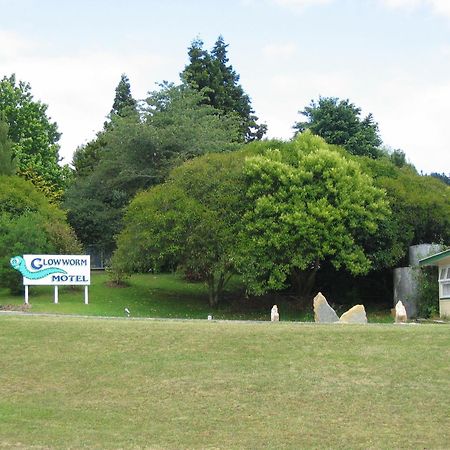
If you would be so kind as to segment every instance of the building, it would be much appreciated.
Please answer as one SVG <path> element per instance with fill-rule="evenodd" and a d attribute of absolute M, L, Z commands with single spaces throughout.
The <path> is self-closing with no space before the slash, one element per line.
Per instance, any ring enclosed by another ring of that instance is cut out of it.
<path fill-rule="evenodd" d="M 419 266 L 438 266 L 439 297 L 439 312 L 441 317 L 450 317 L 450 249 L 449 249 L 419 260 Z"/>

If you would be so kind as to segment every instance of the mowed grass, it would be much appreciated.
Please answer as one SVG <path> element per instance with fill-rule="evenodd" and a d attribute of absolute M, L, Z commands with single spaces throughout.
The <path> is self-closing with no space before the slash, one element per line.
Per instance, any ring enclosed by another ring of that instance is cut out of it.
<path fill-rule="evenodd" d="M 176 449 L 280 449 L 321 448 L 366 449 L 371 448 L 446 449 L 450 447 L 450 357 L 450 329 L 448 325 L 377 325 L 357 326 L 272 323 L 140 320 L 0 315 L 1 368 L 0 373 L 0 448 L 135 448 Z"/>
<path fill-rule="evenodd" d="M 209 307 L 207 289 L 204 283 L 195 283 L 187 282 L 179 274 L 141 274 L 132 276 L 128 286 L 124 287 L 111 286 L 105 273 L 92 273 L 92 284 L 89 289 L 89 305 L 84 305 L 84 288 L 59 287 L 59 304 L 53 304 L 54 288 L 47 286 L 31 286 L 29 298 L 31 306 L 30 312 L 123 317 L 125 308 L 129 308 L 132 317 L 190 318 L 203 319 L 211 314 L 218 319 L 270 320 L 270 310 L 273 304 L 278 304 L 281 320 L 300 321 L 313 321 L 312 296 L 310 305 L 300 307 L 293 297 L 283 297 L 275 295 L 271 298 L 247 300 L 243 294 L 244 289 L 238 278 L 232 279 L 225 296 L 227 300 L 217 308 L 213 309 Z M 22 305 L 24 301 L 23 296 L 12 296 L 7 289 L 0 289 L 0 305 Z M 368 310 L 368 320 L 372 322 L 394 322 L 388 311 L 374 311 Z"/>

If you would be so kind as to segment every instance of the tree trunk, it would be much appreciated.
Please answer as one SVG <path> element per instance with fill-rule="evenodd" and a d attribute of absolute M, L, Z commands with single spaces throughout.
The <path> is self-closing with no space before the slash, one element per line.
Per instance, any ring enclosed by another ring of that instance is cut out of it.
<path fill-rule="evenodd" d="M 297 297 L 300 299 L 307 297 L 309 297 L 314 286 L 317 272 L 319 268 L 319 261 L 317 258 L 312 268 L 308 270 L 302 270 L 295 268 L 291 271 L 292 284 Z"/>
<path fill-rule="evenodd" d="M 223 291 L 226 285 L 231 277 L 231 273 L 228 274 L 220 272 L 216 278 L 214 274 L 210 274 L 207 279 L 209 296 L 209 305 L 214 308 L 217 307 L 218 303 L 222 300 L 223 295 Z"/>
<path fill-rule="evenodd" d="M 213 274 L 211 274 L 210 276 L 209 274 L 207 281 L 208 285 L 209 299 L 209 305 L 214 308 L 216 307 L 219 301 L 219 300 L 215 286 L 215 278 Z"/>

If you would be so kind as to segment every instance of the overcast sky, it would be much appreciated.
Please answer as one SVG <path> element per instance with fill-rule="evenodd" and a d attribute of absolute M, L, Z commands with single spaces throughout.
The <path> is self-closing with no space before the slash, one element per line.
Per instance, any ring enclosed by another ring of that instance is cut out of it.
<path fill-rule="evenodd" d="M 187 49 L 194 38 L 200 37 L 209 50 L 221 33 L 228 44 L 230 62 L 241 77 L 241 84 L 251 98 L 256 113 L 269 127 L 268 137 L 291 139 L 293 124 L 302 117 L 297 113 L 320 95 L 348 99 L 361 108 L 364 114 L 372 113 L 379 126 L 384 145 L 404 150 L 409 161 L 424 172 L 450 172 L 450 0 L 133 0 L 124 1 L 112 0 L 0 0 L 0 77 L 16 73 L 18 78 L 31 84 L 33 96 L 49 106 L 49 114 L 62 132 L 60 155 L 69 163 L 76 147 L 91 139 L 101 128 L 113 102 L 115 89 L 123 72 L 129 76 L 134 98 L 142 99 L 163 80 L 179 82 L 179 74 L 187 63 Z"/>

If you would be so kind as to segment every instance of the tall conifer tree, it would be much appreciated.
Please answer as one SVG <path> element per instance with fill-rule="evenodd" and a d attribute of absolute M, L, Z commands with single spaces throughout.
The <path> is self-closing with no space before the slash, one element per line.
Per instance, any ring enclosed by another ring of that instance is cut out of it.
<path fill-rule="evenodd" d="M 226 114 L 233 113 L 239 115 L 242 140 L 246 142 L 262 138 L 268 129 L 266 125 L 257 123 L 258 118 L 254 113 L 249 96 L 244 91 L 239 82 L 240 77 L 229 63 L 227 52 L 227 45 L 222 36 L 219 36 L 211 52 L 203 49 L 203 43 L 199 38 L 193 41 L 188 51 L 189 63 L 181 74 L 182 81 L 192 88 L 202 90 L 206 93 L 209 104 Z"/>
<path fill-rule="evenodd" d="M 109 116 L 117 115 L 122 117 L 127 114 L 135 112 L 137 107 L 137 103 L 135 99 L 131 96 L 131 89 L 129 80 L 126 74 L 122 74 L 118 85 L 115 90 L 115 96 L 113 106 Z"/>

